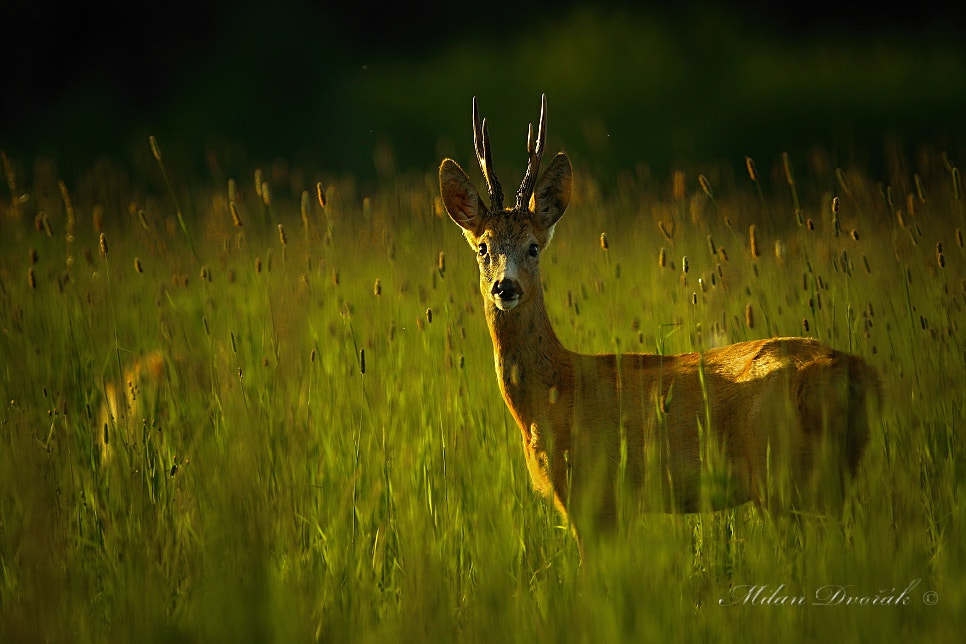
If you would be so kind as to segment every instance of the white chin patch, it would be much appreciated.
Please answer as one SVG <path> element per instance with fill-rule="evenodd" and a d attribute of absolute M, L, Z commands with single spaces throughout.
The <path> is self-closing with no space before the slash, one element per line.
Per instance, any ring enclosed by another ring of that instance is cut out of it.
<path fill-rule="evenodd" d="M 497 308 L 503 311 L 508 311 L 514 308 L 518 304 L 520 300 L 519 296 L 514 296 L 513 298 L 505 299 L 497 297 L 493 298 L 493 300 Z"/>

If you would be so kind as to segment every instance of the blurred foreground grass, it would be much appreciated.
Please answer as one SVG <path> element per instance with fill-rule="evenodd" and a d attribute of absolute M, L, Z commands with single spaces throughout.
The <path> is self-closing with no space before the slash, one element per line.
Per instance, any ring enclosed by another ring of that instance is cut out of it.
<path fill-rule="evenodd" d="M 668 186 L 642 168 L 619 175 L 607 191 L 577 166 L 577 193 L 543 262 L 551 318 L 565 343 L 582 351 L 685 351 L 771 335 L 809 335 L 866 357 L 884 377 L 885 402 L 845 520 L 766 516 L 751 508 L 698 516 L 647 516 L 582 571 L 575 545 L 551 509 L 530 490 L 516 429 L 498 393 L 470 250 L 439 208 L 435 175 L 386 175 L 372 194 L 360 194 L 351 178 L 327 181 L 323 208 L 312 177 L 280 166 L 235 179 L 165 186 L 155 165 L 133 171 L 101 164 L 69 186 L 48 162 L 5 161 L 0 252 L 0 638 L 4 641 L 262 641 L 490 638 L 495 631 L 508 640 L 885 640 L 953 641 L 964 625 L 966 554 L 964 527 L 964 206 L 960 173 L 947 155 L 927 150 L 913 159 L 884 159 L 892 174 L 874 178 L 862 167 L 835 168 L 823 154 L 760 165 L 753 183 L 742 165 L 675 172 Z M 100 424 L 108 391 L 135 387 L 135 411 Z M 161 376 L 124 381 L 131 364 L 159 349 L 165 361 Z M 871 605 L 871 600 L 903 595 L 908 605 Z"/>

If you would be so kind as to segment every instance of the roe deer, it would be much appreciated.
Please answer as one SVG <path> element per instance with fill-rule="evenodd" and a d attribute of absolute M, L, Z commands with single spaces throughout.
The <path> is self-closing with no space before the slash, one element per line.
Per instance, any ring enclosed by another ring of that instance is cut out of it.
<path fill-rule="evenodd" d="M 485 119 L 481 124 L 473 98 L 474 149 L 490 194 L 488 208 L 466 173 L 452 159 L 445 159 L 438 170 L 444 207 L 477 255 L 485 316 L 493 343 L 497 378 L 506 404 L 521 430 L 526 461 L 534 489 L 549 497 L 577 536 L 616 525 L 619 509 L 689 512 L 730 507 L 750 501 L 765 505 L 840 499 L 846 479 L 855 473 L 868 439 L 867 406 L 879 389 L 877 373 L 860 358 L 830 348 L 811 338 L 791 337 L 744 342 L 702 352 L 676 355 L 633 354 L 583 355 L 563 347 L 548 320 L 538 262 L 571 198 L 572 170 L 568 156 L 559 152 L 537 182 L 546 136 L 546 99 L 543 95 L 537 137 L 530 125 L 527 170 L 512 207 L 504 208 L 502 188 L 494 172 Z"/>

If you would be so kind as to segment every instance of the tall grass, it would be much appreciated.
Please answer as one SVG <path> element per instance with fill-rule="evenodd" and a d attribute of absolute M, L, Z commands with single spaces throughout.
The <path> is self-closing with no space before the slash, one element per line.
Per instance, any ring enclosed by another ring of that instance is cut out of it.
<path fill-rule="evenodd" d="M 964 274 L 962 185 L 950 158 L 929 152 L 915 164 L 895 158 L 893 177 L 871 178 L 860 167 L 835 169 L 824 155 L 795 160 L 795 181 L 785 180 L 789 159 L 758 164 L 752 182 L 743 166 L 682 170 L 668 186 L 641 171 L 621 176 L 607 195 L 578 168 L 576 196 L 542 262 L 551 319 L 566 345 L 584 351 L 689 351 L 764 336 L 806 334 L 866 357 L 883 374 L 884 403 L 845 518 L 764 515 L 753 507 L 707 515 L 648 515 L 581 568 L 576 544 L 550 507 L 530 490 L 517 430 L 499 395 L 470 252 L 440 209 L 433 176 L 391 175 L 370 195 L 359 194 L 350 179 L 327 181 L 315 200 L 316 179 L 292 170 L 190 185 L 102 166 L 68 187 L 50 164 L 5 161 L 0 258 L 0 639 L 6 641 L 194 640 L 250 641 L 467 639 L 648 640 L 953 639 L 965 626 L 964 443 Z M 125 366 L 158 349 L 166 361 L 162 377 L 139 380 L 133 414 L 99 423 L 109 383 L 123 384 Z M 875 597 L 910 599 L 900 605 L 868 605 Z M 867 605 L 815 605 L 848 596 Z M 104 460 L 98 447 L 106 434 L 114 455 Z"/>

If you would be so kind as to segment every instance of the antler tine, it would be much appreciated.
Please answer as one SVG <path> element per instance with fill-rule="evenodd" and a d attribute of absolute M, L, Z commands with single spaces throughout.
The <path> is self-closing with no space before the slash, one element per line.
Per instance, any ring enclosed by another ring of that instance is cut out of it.
<path fill-rule="evenodd" d="M 516 195 L 516 209 L 521 210 L 529 207 L 529 202 L 532 196 L 545 146 L 546 136 L 546 121 L 547 103 L 545 94 L 541 95 L 541 110 L 537 138 L 534 139 L 532 122 L 528 128 L 528 140 L 527 149 L 529 157 L 528 166 L 522 183 Z"/>
<path fill-rule="evenodd" d="M 502 187 L 493 169 L 490 145 L 485 119 L 480 123 L 476 96 L 473 96 L 472 109 L 474 136 L 474 145 L 478 161 L 488 188 L 491 211 L 498 211 L 503 209 L 503 194 Z"/>

